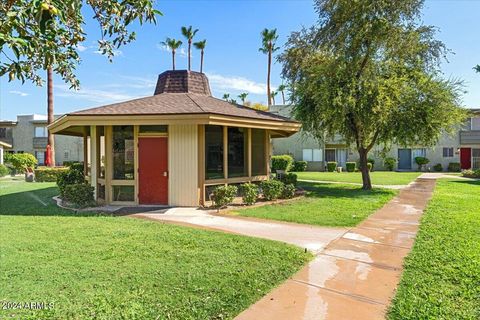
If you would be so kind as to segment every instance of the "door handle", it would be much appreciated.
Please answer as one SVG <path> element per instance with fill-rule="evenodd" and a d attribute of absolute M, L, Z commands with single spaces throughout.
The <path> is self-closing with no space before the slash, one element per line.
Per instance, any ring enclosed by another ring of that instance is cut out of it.
<path fill-rule="evenodd" d="M 168 171 L 164 171 L 163 174 L 164 177 L 168 177 Z"/>

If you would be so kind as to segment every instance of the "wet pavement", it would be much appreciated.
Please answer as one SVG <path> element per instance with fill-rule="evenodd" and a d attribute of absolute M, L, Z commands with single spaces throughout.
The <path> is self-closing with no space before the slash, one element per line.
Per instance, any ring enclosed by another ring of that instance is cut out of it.
<path fill-rule="evenodd" d="M 251 319 L 337 319 L 384 319 L 386 310 L 394 294 L 401 276 L 403 261 L 413 245 L 423 211 L 432 195 L 436 179 L 441 176 L 434 174 L 425 174 L 407 187 L 401 190 L 399 195 L 360 224 L 346 232 L 339 238 L 331 242 L 306 266 L 295 275 L 239 315 L 236 319 L 240 320 Z"/>
<path fill-rule="evenodd" d="M 194 208 L 174 208 L 166 210 L 152 211 L 129 215 L 132 217 L 152 219 L 154 220 L 198 227 L 261 238 L 279 241 L 295 245 L 308 250 L 313 253 L 316 254 L 323 250 L 327 244 L 343 235 L 349 229 L 343 228 L 319 227 L 315 226 L 299 224 L 238 217 L 230 217 L 211 214 L 207 211 Z"/>

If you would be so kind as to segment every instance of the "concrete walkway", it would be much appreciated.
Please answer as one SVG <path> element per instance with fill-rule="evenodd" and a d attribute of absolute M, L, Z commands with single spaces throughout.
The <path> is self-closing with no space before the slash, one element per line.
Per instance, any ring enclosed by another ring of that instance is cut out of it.
<path fill-rule="evenodd" d="M 333 241 L 306 266 L 295 275 L 239 315 L 236 319 L 273 319 L 367 319 L 384 319 L 387 308 L 401 276 L 403 261 L 412 247 L 422 213 L 432 195 L 436 179 L 440 176 L 435 174 L 424 174 L 407 187 L 401 190 L 398 196 L 393 199 L 359 225 L 351 229 L 338 239 Z"/>
<path fill-rule="evenodd" d="M 363 183 L 345 182 L 334 181 L 318 180 L 312 180 L 298 179 L 298 181 L 312 183 L 336 184 L 352 185 L 357 186 L 363 186 Z M 408 187 L 408 185 L 381 185 L 373 184 L 372 187 L 377 188 L 383 188 L 387 189 L 400 190 L 404 188 Z"/>
<path fill-rule="evenodd" d="M 348 230 L 344 228 L 319 227 L 299 224 L 276 222 L 265 220 L 219 216 L 210 214 L 206 211 L 193 208 L 172 208 L 172 209 L 133 214 L 129 216 L 140 218 L 144 218 L 173 223 L 223 231 L 227 232 L 256 237 L 279 241 L 295 245 L 308 250 L 315 254 L 324 249 L 327 244 L 343 235 Z"/>

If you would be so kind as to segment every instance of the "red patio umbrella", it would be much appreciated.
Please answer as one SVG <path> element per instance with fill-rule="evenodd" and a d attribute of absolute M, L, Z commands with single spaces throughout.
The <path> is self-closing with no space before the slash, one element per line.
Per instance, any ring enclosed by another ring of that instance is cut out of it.
<path fill-rule="evenodd" d="M 53 163 L 52 158 L 52 153 L 51 146 L 49 145 L 47 145 L 44 162 L 46 166 L 52 166 Z"/>

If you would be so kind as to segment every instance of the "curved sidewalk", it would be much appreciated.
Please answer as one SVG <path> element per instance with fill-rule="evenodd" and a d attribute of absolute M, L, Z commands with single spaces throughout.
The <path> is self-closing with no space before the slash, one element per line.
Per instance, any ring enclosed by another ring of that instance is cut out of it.
<path fill-rule="evenodd" d="M 235 318 L 239 320 L 250 319 L 274 320 L 281 319 L 330 319 L 341 320 L 362 319 L 369 320 L 385 318 L 385 313 L 398 284 L 403 268 L 403 261 L 412 247 L 423 211 L 432 195 L 437 175 L 425 174 L 404 189 L 392 200 L 356 227 L 351 229 L 338 239 L 333 241 L 306 266 L 295 275 Z"/>

